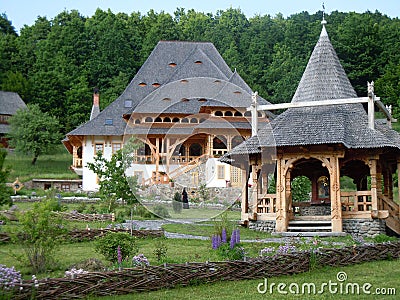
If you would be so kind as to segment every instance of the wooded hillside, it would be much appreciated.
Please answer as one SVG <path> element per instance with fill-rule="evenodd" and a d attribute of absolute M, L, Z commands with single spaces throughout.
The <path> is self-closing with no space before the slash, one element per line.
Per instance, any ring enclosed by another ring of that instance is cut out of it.
<path fill-rule="evenodd" d="M 92 17 L 84 17 L 77 11 L 63 11 L 51 20 L 39 16 L 33 25 L 23 27 L 18 35 L 7 15 L 0 15 L 0 90 L 17 91 L 26 103 L 38 103 L 42 109 L 59 118 L 66 133 L 88 119 L 90 114 L 93 88 L 99 87 L 101 95 L 101 107 L 103 108 L 118 97 L 143 63 L 159 40 L 209 41 L 213 43 L 231 68 L 237 70 L 254 91 L 258 91 L 262 97 L 274 103 L 290 102 L 321 30 L 322 11 L 312 15 L 304 11 L 286 18 L 282 16 L 258 15 L 248 18 L 240 10 L 232 8 L 208 14 L 180 8 L 172 15 L 163 12 L 157 13 L 152 10 L 145 15 L 118 13 L 98 9 Z M 349 77 L 359 96 L 365 96 L 367 92 L 367 81 L 375 80 L 375 93 L 382 98 L 385 104 L 393 104 L 395 116 L 400 117 L 398 106 L 400 91 L 400 19 L 391 18 L 378 12 L 354 13 L 344 13 L 336 11 L 326 15 L 328 34 Z"/>

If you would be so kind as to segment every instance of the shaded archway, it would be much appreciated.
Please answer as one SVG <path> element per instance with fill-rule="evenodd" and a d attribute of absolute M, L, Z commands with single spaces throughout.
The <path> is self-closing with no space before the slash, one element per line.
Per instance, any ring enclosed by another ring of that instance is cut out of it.
<path fill-rule="evenodd" d="M 195 144 L 191 144 L 189 148 L 189 156 L 201 156 L 203 154 L 203 150 L 202 146 L 198 143 L 193 143 Z"/>

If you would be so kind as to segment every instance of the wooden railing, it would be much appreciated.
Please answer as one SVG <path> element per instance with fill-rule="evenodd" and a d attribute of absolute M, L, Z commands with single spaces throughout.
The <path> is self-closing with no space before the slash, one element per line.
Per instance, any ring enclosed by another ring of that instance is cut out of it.
<path fill-rule="evenodd" d="M 198 157 L 197 157 L 191 161 L 184 165 L 182 165 L 174 170 L 168 174 L 171 179 L 173 179 L 195 168 L 209 158 L 208 154 L 204 154 Z"/>
<path fill-rule="evenodd" d="M 371 191 L 356 191 L 354 192 L 341 192 L 341 200 L 342 208 L 343 212 L 365 212 L 370 211 L 372 210 Z"/>
<path fill-rule="evenodd" d="M 379 209 L 382 210 L 386 210 L 388 211 L 390 216 L 400 218 L 400 212 L 399 205 L 385 196 L 383 195 L 382 194 L 379 198 Z"/>
<path fill-rule="evenodd" d="M 73 165 L 71 165 L 75 168 L 81 168 L 83 167 L 82 158 L 73 158 Z"/>
<path fill-rule="evenodd" d="M 276 198 L 277 198 L 276 194 L 264 194 L 258 199 L 257 208 L 257 213 L 263 214 L 268 213 L 276 213 Z"/>

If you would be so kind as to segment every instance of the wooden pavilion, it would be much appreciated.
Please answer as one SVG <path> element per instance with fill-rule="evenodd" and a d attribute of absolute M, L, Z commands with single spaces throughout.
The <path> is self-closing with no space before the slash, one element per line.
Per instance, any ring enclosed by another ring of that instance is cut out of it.
<path fill-rule="evenodd" d="M 242 222 L 252 228 L 267 231 L 286 232 L 291 231 L 295 234 L 312 232 L 319 234 L 324 231 L 339 233 L 343 232 L 373 236 L 384 232 L 388 228 L 400 235 L 399 205 L 393 200 L 393 176 L 400 168 L 400 134 L 391 129 L 392 118 L 389 111 L 374 94 L 373 83 L 368 83 L 368 97 L 358 97 L 345 72 L 330 41 L 323 21 L 323 28 L 291 103 L 272 105 L 259 105 L 255 100 L 249 109 L 254 114 L 260 110 L 287 109 L 270 122 L 271 127 L 255 130 L 253 136 L 223 156 L 220 160 L 242 168 L 243 177 L 249 179 L 251 189 L 246 181 L 243 186 L 242 201 Z M 292 199 L 291 183 L 297 176 L 305 176 L 310 179 L 312 185 L 310 201 L 303 203 L 295 203 Z M 343 176 L 351 177 L 357 187 L 357 191 L 342 191 L 340 181 Z M 375 120 L 375 110 L 377 106 L 384 114 L 387 120 Z M 273 178 L 275 192 L 269 193 L 268 187 L 273 183 Z"/>

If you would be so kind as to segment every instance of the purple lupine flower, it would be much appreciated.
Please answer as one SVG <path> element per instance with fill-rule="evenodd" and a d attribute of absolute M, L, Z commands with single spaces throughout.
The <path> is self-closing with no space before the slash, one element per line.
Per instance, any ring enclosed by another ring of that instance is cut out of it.
<path fill-rule="evenodd" d="M 216 245 L 217 243 L 217 248 L 220 247 L 220 246 L 222 242 L 221 236 L 219 235 L 217 235 L 216 240 L 217 240 Z"/>
<path fill-rule="evenodd" d="M 236 242 L 237 244 L 240 243 L 240 229 L 236 229 Z"/>
<path fill-rule="evenodd" d="M 119 266 L 122 262 L 122 255 L 120 246 L 118 244 L 117 253 L 117 257 Z"/>
<path fill-rule="evenodd" d="M 218 240 L 217 235 L 212 235 L 211 242 L 212 240 L 212 249 L 214 249 L 214 250 L 218 248 Z"/>
<path fill-rule="evenodd" d="M 230 248 L 233 249 L 236 243 L 236 230 L 233 230 L 231 235 L 230 242 Z"/>
<path fill-rule="evenodd" d="M 222 231 L 222 243 L 227 243 L 227 233 L 225 228 L 223 228 Z"/>

